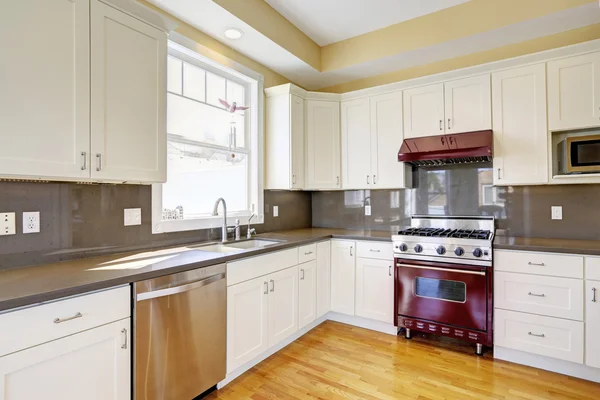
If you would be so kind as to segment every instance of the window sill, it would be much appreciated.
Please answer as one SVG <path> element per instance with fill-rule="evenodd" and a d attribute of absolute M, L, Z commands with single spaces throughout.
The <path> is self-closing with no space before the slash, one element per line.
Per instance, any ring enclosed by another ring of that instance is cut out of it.
<path fill-rule="evenodd" d="M 219 215 L 215 217 L 211 217 L 195 219 L 179 220 L 171 220 L 161 221 L 152 225 L 152 233 L 154 234 L 169 233 L 187 231 L 217 228 L 221 228 L 222 224 L 222 219 Z M 231 227 L 235 225 L 235 220 L 240 219 L 240 225 L 243 226 L 248 224 L 249 215 L 228 215 L 227 222 L 227 226 Z M 264 215 L 253 217 L 250 225 L 255 225 L 264 223 Z"/>

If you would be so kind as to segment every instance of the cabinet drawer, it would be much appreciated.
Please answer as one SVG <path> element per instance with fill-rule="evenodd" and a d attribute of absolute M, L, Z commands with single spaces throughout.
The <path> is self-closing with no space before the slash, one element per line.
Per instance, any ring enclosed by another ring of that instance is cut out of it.
<path fill-rule="evenodd" d="M 380 259 L 390 261 L 394 259 L 393 252 L 393 247 L 392 243 L 386 242 L 380 242 L 358 241 L 357 244 L 357 257 L 364 258 Z"/>
<path fill-rule="evenodd" d="M 307 246 L 302 246 L 298 248 L 298 263 L 304 263 L 316 259 L 316 242 L 315 244 L 305 245 Z"/>
<path fill-rule="evenodd" d="M 522 313 L 495 309 L 495 345 L 565 360 L 577 363 L 583 363 L 584 323 L 580 322 Z"/>
<path fill-rule="evenodd" d="M 5 313 L 0 315 L 0 326 L 10 329 L 0 329 L 0 356 L 37 345 L 118 320 L 130 317 L 131 313 L 131 291 L 129 285 L 118 288 L 30 307 Z"/>
<path fill-rule="evenodd" d="M 532 274 L 537 275 L 553 276 L 583 279 L 583 256 L 563 255 L 549 253 L 511 251 L 499 251 L 497 249 L 494 253 L 494 270 L 501 271 Z"/>
<path fill-rule="evenodd" d="M 583 280 L 567 278 L 551 277 L 502 272 L 496 272 L 494 276 L 494 301 L 495 307 L 504 309 L 582 321 L 584 312 L 583 307 Z"/>
<path fill-rule="evenodd" d="M 227 264 L 227 286 L 229 286 L 291 267 L 298 265 L 298 247 L 290 249 L 248 258 L 239 261 L 235 261 Z"/>
<path fill-rule="evenodd" d="M 587 280 L 595 280 L 600 281 L 600 257 L 591 257 L 587 256 L 589 257 L 585 257 L 585 276 Z"/>

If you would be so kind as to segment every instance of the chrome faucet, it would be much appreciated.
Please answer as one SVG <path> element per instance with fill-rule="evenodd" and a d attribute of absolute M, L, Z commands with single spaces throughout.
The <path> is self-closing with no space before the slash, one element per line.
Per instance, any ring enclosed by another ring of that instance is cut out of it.
<path fill-rule="evenodd" d="M 215 203 L 213 212 L 212 216 L 218 216 L 218 207 L 220 202 L 222 202 L 223 206 L 222 230 L 222 243 L 224 243 L 228 241 L 227 219 L 227 208 L 225 200 L 223 198 L 219 198 Z"/>
<path fill-rule="evenodd" d="M 248 220 L 247 233 L 247 239 L 251 239 L 253 232 L 255 235 L 256 231 L 254 228 L 250 228 L 250 222 L 255 215 L 256 214 L 252 214 L 249 218 Z"/>

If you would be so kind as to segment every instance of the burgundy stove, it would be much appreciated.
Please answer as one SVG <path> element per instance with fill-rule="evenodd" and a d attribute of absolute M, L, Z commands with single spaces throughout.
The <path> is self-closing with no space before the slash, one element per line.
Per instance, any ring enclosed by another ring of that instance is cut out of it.
<path fill-rule="evenodd" d="M 410 227 L 392 236 L 395 261 L 395 294 L 396 326 L 405 328 L 406 338 L 410 339 L 413 331 L 420 331 L 469 341 L 476 344 L 476 354 L 483 355 L 483 346 L 492 346 L 493 277 L 492 270 L 492 245 L 494 233 L 494 217 L 455 217 L 413 216 Z"/>

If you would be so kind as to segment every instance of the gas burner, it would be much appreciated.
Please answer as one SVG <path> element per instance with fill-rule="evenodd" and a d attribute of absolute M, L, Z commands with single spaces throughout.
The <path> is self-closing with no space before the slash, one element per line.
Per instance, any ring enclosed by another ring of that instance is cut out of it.
<path fill-rule="evenodd" d="M 461 238 L 486 240 L 490 238 L 491 234 L 491 230 L 471 229 L 460 229 L 438 228 L 426 227 L 428 228 L 409 228 L 398 232 L 398 235 L 405 236 L 415 236 L 438 237 Z"/>

